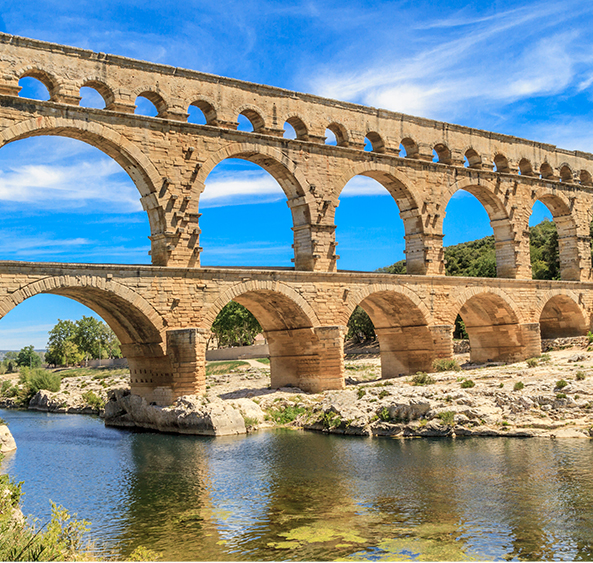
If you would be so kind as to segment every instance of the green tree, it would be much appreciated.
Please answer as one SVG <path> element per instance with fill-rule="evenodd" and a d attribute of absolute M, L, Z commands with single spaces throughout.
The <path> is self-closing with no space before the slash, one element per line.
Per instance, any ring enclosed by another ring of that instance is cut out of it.
<path fill-rule="evenodd" d="M 228 346 L 241 346 L 253 344 L 256 335 L 262 332 L 262 328 L 257 320 L 250 311 L 238 303 L 231 301 L 221 310 L 213 324 L 211 329 L 217 339 L 219 347 Z"/>
<path fill-rule="evenodd" d="M 368 314 L 359 306 L 357 306 L 350 317 L 347 325 L 348 329 L 346 339 L 356 338 L 361 343 L 367 341 L 374 340 L 376 336 L 374 326 Z"/>
<path fill-rule="evenodd" d="M 41 366 L 42 362 L 41 358 L 38 353 L 34 352 L 34 346 L 30 345 L 22 348 L 18 354 L 16 362 L 18 366 L 24 366 L 36 368 Z"/>
<path fill-rule="evenodd" d="M 76 347 L 75 340 L 77 329 L 76 324 L 70 320 L 62 320 L 58 319 L 58 323 L 48 332 L 48 351 L 46 354 L 46 362 L 53 365 L 70 365 L 72 357 L 73 346 Z M 68 358 L 66 358 L 66 350 L 68 350 Z"/>

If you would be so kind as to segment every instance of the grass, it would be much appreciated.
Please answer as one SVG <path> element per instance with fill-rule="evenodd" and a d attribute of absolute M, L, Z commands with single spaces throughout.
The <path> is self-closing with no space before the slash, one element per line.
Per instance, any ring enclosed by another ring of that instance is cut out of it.
<path fill-rule="evenodd" d="M 450 426 L 454 424 L 454 419 L 455 413 L 451 411 L 443 411 L 437 415 L 437 418 L 439 418 L 443 424 L 448 425 Z"/>
<path fill-rule="evenodd" d="M 268 410 L 268 417 L 278 424 L 290 424 L 300 416 L 306 413 L 307 409 L 303 407 L 298 407 L 293 405 L 289 405 L 283 408 L 272 408 Z"/>
<path fill-rule="evenodd" d="M 74 377 L 91 376 L 95 379 L 120 376 L 129 375 L 129 368 L 111 368 L 107 367 L 101 368 L 78 367 L 76 368 L 67 368 L 56 370 L 53 373 L 59 374 L 60 378 Z"/>
<path fill-rule="evenodd" d="M 105 405 L 105 401 L 94 393 L 94 392 L 90 390 L 81 395 L 83 399 L 87 405 L 96 409 L 102 409 Z"/>
<path fill-rule="evenodd" d="M 268 358 L 259 358 L 255 360 L 258 361 L 260 363 L 268 365 L 270 364 L 270 359 Z"/>
<path fill-rule="evenodd" d="M 515 391 L 522 390 L 524 387 L 524 383 L 520 381 L 519 381 L 515 383 L 513 389 Z"/>
<path fill-rule="evenodd" d="M 556 389 L 562 389 L 567 386 L 568 386 L 568 382 L 566 380 L 562 379 L 558 381 L 555 386 Z"/>
<path fill-rule="evenodd" d="M 581 381 L 585 379 L 585 373 L 582 371 L 578 371 L 576 374 L 576 379 L 577 381 Z"/>
<path fill-rule="evenodd" d="M 357 391 L 357 398 L 360 399 L 364 396 L 366 395 L 366 390 L 363 388 L 358 388 Z"/>
<path fill-rule="evenodd" d="M 449 359 L 442 358 L 433 360 L 433 369 L 438 372 L 449 371 L 460 371 L 461 368 L 455 359 Z"/>
<path fill-rule="evenodd" d="M 469 379 L 465 379 L 465 380 L 461 382 L 461 388 L 471 388 L 475 387 L 475 383 L 473 380 Z"/>
<path fill-rule="evenodd" d="M 527 366 L 531 368 L 536 367 L 538 364 L 538 359 L 536 358 L 530 358 L 526 360 Z"/>
<path fill-rule="evenodd" d="M 419 372 L 412 377 L 412 384 L 415 386 L 421 386 L 433 384 L 435 383 L 435 380 L 425 372 Z"/>
<path fill-rule="evenodd" d="M 228 373 L 238 368 L 243 367 L 248 367 L 249 365 L 246 361 L 235 360 L 232 361 L 208 362 L 206 366 L 206 375 L 220 375 Z"/>

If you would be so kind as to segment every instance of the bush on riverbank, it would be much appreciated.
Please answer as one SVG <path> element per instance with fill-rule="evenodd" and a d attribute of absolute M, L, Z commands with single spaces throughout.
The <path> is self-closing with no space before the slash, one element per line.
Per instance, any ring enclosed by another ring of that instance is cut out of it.
<path fill-rule="evenodd" d="M 21 405 L 26 406 L 34 395 L 41 390 L 46 390 L 56 392 L 60 390 L 61 384 L 61 379 L 59 375 L 48 371 L 42 368 L 38 368 L 30 369 L 26 367 L 22 367 L 20 371 L 19 382 L 21 385 L 17 393 L 18 401 Z"/>

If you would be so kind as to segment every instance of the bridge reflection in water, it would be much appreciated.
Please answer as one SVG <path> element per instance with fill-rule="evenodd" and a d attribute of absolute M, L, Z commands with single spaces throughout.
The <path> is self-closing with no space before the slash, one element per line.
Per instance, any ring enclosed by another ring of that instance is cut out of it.
<path fill-rule="evenodd" d="M 366 310 L 374 323 L 380 344 L 383 378 L 430 370 L 434 359 L 451 357 L 454 320 L 461 313 L 470 337 L 472 361 L 516 361 L 541 354 L 540 338 L 584 335 L 592 323 L 590 222 L 593 208 L 593 155 L 517 138 L 200 73 L 0 34 L 0 146 L 33 136 L 58 135 L 85 141 L 115 159 L 134 181 L 150 223 L 152 266 L 80 265 L 0 262 L 0 315 L 4 315 L 23 300 L 40 293 L 62 294 L 90 307 L 108 323 L 119 338 L 130 365 L 132 391 L 162 406 L 185 394 L 204 390 L 205 347 L 210 328 L 219 311 L 232 299 L 247 307 L 259 320 L 270 346 L 272 386 L 294 385 L 310 393 L 344 386 L 343 339 L 348 318 L 358 304 Z M 236 157 L 260 165 L 280 183 L 292 215 L 294 269 L 200 268 L 199 201 L 208 175 L 221 161 Z M 356 175 L 370 176 L 387 189 L 397 204 L 405 227 L 406 276 L 337 271 L 335 212 L 344 186 Z M 460 189 L 473 194 L 487 210 L 495 239 L 497 279 L 444 278 L 443 221 L 448 201 Z M 546 204 L 558 229 L 561 282 L 531 281 L 528 223 L 535 201 Z M 49 101 L 20 99 L 20 78 L 33 77 L 48 87 Z M 93 87 L 105 101 L 105 109 L 80 108 L 80 88 Z M 136 97 L 145 97 L 156 106 L 156 118 L 134 114 Z M 190 105 L 203 111 L 205 126 L 186 122 Z M 236 130 L 240 114 L 251 122 L 253 131 Z M 284 139 L 284 122 L 294 127 L 296 139 Z M 336 146 L 324 144 L 327 127 L 336 137 Z M 372 150 L 364 151 L 365 138 Z"/>

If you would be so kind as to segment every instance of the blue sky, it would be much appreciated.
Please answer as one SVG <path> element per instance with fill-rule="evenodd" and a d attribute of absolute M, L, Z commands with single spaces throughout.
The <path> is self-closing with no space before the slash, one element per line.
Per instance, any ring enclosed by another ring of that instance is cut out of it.
<path fill-rule="evenodd" d="M 556 2 L 448 2 L 404 1 L 191 1 L 114 1 L 0 0 L 0 30 L 9 33 L 238 78 L 557 144 L 563 148 L 593 151 L 593 135 L 590 123 L 593 91 L 593 4 L 585 0 Z M 137 190 L 125 172 L 105 154 L 76 140 L 46 137 L 15 142 L 0 149 L 0 205 L 3 219 L 0 229 L 0 259 L 149 264 L 148 222 L 139 204 Z M 291 217 L 279 185 L 257 166 L 228 160 L 211 173 L 200 206 L 204 265 L 291 265 Z M 345 189 L 336 217 L 340 269 L 373 270 L 403 258 L 403 228 L 396 205 L 383 188 L 371 180 L 356 177 Z M 78 318 L 90 311 L 68 299 L 40 295 L 23 303 L 0 321 L 0 349 L 15 349 L 31 343 L 44 348 L 48 331 L 59 318 Z M 473 197 L 462 192 L 449 203 L 445 220 L 445 245 L 492 234 L 486 213 Z M 23 82 L 23 95 L 43 98 L 45 94 L 36 84 Z M 535 209 L 532 224 L 551 214 L 541 206 Z M 257 227 L 244 230 L 242 218 L 248 211 Z M 99 100 L 87 90 L 82 105 L 96 106 Z M 151 106 L 139 103 L 138 113 L 151 114 Z"/>

